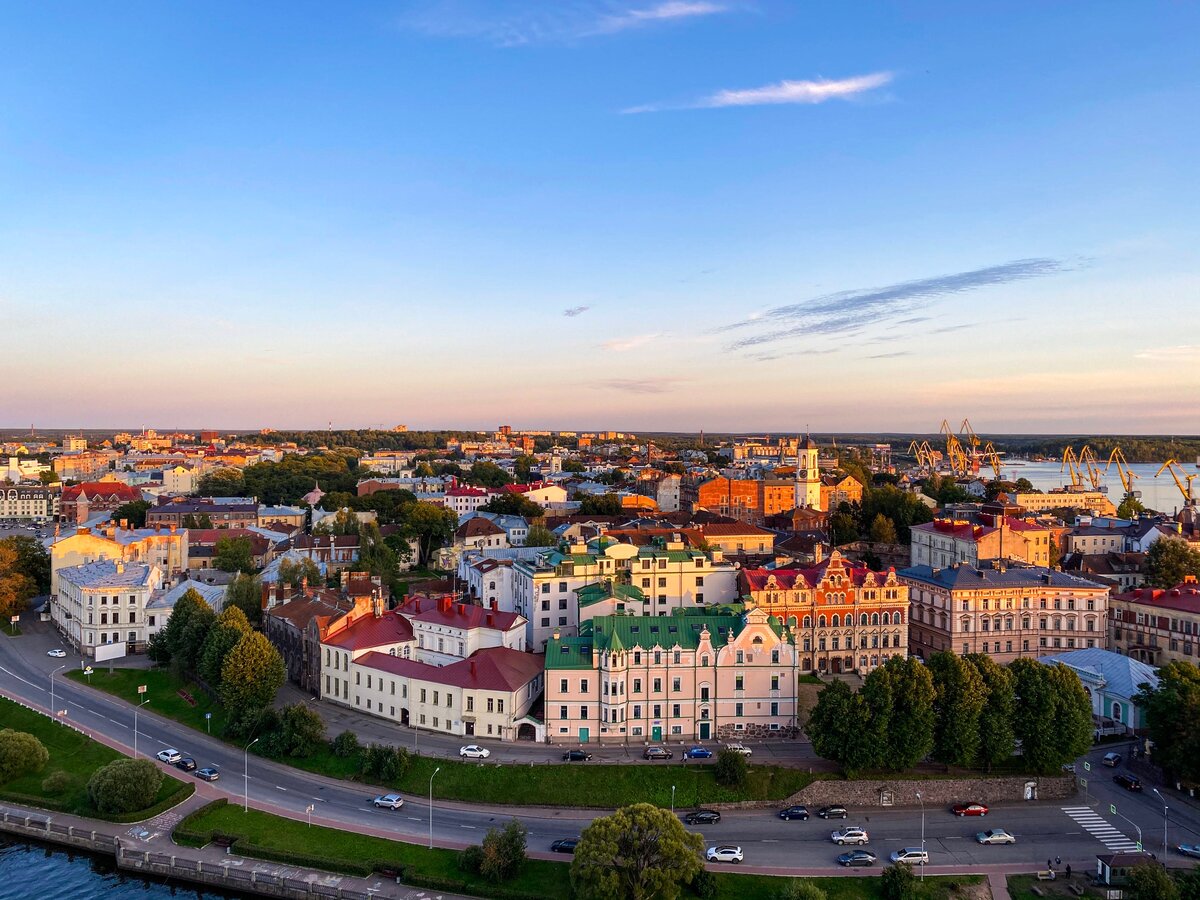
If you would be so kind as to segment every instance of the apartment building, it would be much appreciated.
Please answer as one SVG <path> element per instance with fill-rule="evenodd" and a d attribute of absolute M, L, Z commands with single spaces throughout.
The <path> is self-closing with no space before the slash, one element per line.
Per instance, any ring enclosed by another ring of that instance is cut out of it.
<path fill-rule="evenodd" d="M 1192 575 L 1171 589 L 1141 588 L 1114 595 L 1110 602 L 1108 629 L 1111 649 L 1151 665 L 1161 666 L 1174 661 L 1200 662 L 1200 585 Z"/>
<path fill-rule="evenodd" d="M 1011 516 L 995 516 L 980 524 L 960 519 L 940 519 L 912 526 L 910 543 L 911 565 L 944 568 L 959 564 L 978 566 L 983 562 L 996 559 L 1017 560 L 1036 566 L 1049 566 L 1050 560 L 1051 530 L 1041 525 Z"/>
<path fill-rule="evenodd" d="M 189 564 L 187 530 L 153 528 L 131 529 L 109 524 L 101 528 L 81 527 L 66 535 L 56 539 L 50 546 L 51 568 L 51 595 L 59 593 L 59 574 L 62 569 L 81 566 L 94 561 L 110 561 L 121 560 L 127 563 L 144 563 L 159 568 L 167 580 L 187 571 Z"/>
<path fill-rule="evenodd" d="M 111 513 L 124 504 L 142 500 L 141 490 L 117 481 L 87 482 L 63 488 L 60 503 L 60 515 L 65 522 L 82 523 L 97 513 Z"/>
<path fill-rule="evenodd" d="M 50 523 L 58 517 L 60 505 L 60 496 L 58 488 L 8 486 L 0 485 L 0 520 L 39 523 Z"/>
<path fill-rule="evenodd" d="M 85 657 L 95 657 L 97 645 L 126 643 L 128 652 L 142 652 L 150 635 L 147 609 L 153 594 L 162 585 L 162 572 L 157 566 L 140 563 L 128 563 L 118 559 L 96 561 L 59 571 L 59 594 L 51 606 L 52 621 L 68 642 Z M 167 610 L 155 629 L 162 626 L 169 614 Z"/>

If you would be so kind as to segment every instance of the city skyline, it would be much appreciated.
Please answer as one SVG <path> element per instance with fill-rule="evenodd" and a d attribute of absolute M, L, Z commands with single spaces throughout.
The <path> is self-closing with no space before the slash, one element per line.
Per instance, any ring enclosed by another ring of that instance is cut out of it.
<path fill-rule="evenodd" d="M 10 11 L 5 52 L 0 281 L 0 322 L 9 341 L 0 368 L 0 427 L 72 428 L 205 422 L 222 429 L 327 427 L 489 428 L 501 420 L 520 427 L 698 432 L 925 432 L 968 415 L 981 433 L 1189 433 L 1200 414 L 1200 345 L 1186 328 L 1200 304 L 1194 161 L 1200 127 L 1185 113 L 1200 101 L 1192 46 L 1200 11 L 1180 5 L 1077 4 L 961 14 L 947 3 L 859 13 L 770 2 L 583 2 L 551 7 L 463 1 L 366 4 L 332 11 L 313 6 L 130 6 L 116 12 L 78 4 Z"/>

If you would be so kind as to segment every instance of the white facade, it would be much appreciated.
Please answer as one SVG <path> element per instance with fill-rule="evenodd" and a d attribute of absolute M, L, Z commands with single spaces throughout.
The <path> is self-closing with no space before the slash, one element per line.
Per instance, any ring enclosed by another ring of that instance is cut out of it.
<path fill-rule="evenodd" d="M 161 628 L 170 612 L 157 613 L 153 631 L 149 625 L 147 607 L 153 594 L 162 584 L 162 571 L 156 566 L 117 560 L 93 562 L 59 571 L 59 594 L 52 606 L 52 620 L 69 642 L 84 656 L 94 657 L 96 645 L 127 642 L 133 652 L 141 651 L 150 635 Z"/>

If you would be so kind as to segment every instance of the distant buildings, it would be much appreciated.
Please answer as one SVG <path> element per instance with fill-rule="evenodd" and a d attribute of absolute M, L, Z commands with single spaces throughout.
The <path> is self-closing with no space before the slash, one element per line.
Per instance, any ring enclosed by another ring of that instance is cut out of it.
<path fill-rule="evenodd" d="M 977 566 L 986 561 L 1000 559 L 1021 561 L 1036 566 L 1049 566 L 1051 533 L 1048 528 L 1022 519 L 1006 516 L 993 516 L 983 524 L 960 520 L 940 519 L 912 526 L 910 544 L 912 566 L 928 566 L 940 569 L 959 564 Z"/>
<path fill-rule="evenodd" d="M 111 513 L 124 504 L 142 500 L 142 493 L 136 488 L 117 481 L 105 481 L 103 482 L 87 482 L 63 488 L 60 503 L 60 515 L 63 521 L 70 523 L 82 523 L 98 513 Z"/>
<path fill-rule="evenodd" d="M 0 520 L 19 521 L 38 523 L 47 523 L 55 520 L 58 515 L 60 506 L 60 496 L 58 488 L 9 486 L 0 484 Z"/>

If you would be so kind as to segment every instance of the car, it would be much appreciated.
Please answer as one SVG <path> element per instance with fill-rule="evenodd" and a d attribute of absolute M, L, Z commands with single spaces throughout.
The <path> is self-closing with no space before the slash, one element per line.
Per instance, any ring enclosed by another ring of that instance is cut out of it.
<path fill-rule="evenodd" d="M 578 844 L 578 839 L 573 838 L 571 839 L 561 839 L 553 841 L 550 846 L 551 852 L 565 853 L 569 853 L 573 854 Z"/>
<path fill-rule="evenodd" d="M 490 750 L 477 745 L 467 745 L 460 748 L 459 752 L 460 758 L 487 759 L 490 755 Z"/>
<path fill-rule="evenodd" d="M 840 854 L 837 858 L 837 862 L 841 865 L 847 867 L 854 867 L 873 866 L 877 861 L 876 855 L 870 851 L 859 849 Z"/>
<path fill-rule="evenodd" d="M 986 816 L 990 809 L 985 805 L 981 803 L 967 803 L 957 805 L 952 808 L 952 812 L 959 817 L 970 816 Z"/>
<path fill-rule="evenodd" d="M 565 751 L 562 756 L 563 761 L 589 761 L 593 758 L 591 754 L 578 749 L 574 749 Z"/>
<path fill-rule="evenodd" d="M 840 845 L 851 844 L 863 845 L 869 843 L 869 835 L 864 828 L 855 826 L 849 826 L 831 833 L 831 840 L 835 843 Z"/>
<path fill-rule="evenodd" d="M 1200 858 L 1200 845 L 1194 844 L 1181 844 L 1176 847 L 1177 852 L 1185 856 L 1196 858 Z"/>
<path fill-rule="evenodd" d="M 385 808 L 394 810 L 402 807 L 404 803 L 403 799 L 399 794 L 392 793 L 375 797 L 372 801 L 373 805 L 377 808 Z"/>
<path fill-rule="evenodd" d="M 47 651 L 47 656 L 54 658 L 65 658 L 67 655 L 66 651 L 60 648 L 55 648 Z"/>
<path fill-rule="evenodd" d="M 1002 829 L 992 829 L 977 833 L 975 837 L 978 844 L 1015 844 L 1016 840 L 1015 836 Z"/>
<path fill-rule="evenodd" d="M 171 748 L 161 750 L 156 754 L 156 758 L 160 761 L 170 764 L 174 764 L 178 762 L 182 759 L 182 755 L 178 750 Z"/>
<path fill-rule="evenodd" d="M 740 846 L 726 845 L 719 845 L 708 848 L 706 852 L 706 860 L 710 862 L 722 862 L 739 863 L 743 861 L 743 852 Z"/>
<path fill-rule="evenodd" d="M 688 813 L 684 816 L 686 824 L 695 825 L 710 825 L 719 823 L 721 819 L 720 813 L 714 810 L 704 809 L 700 809 Z"/>
<path fill-rule="evenodd" d="M 197 765 L 196 761 L 189 757 L 183 757 L 173 764 L 180 769 L 187 772 L 193 771 L 196 769 Z"/>
<path fill-rule="evenodd" d="M 928 861 L 928 855 L 927 851 L 918 847 L 916 848 L 904 848 L 890 854 L 890 859 L 892 863 L 903 863 L 921 865 L 925 865 Z"/>
<path fill-rule="evenodd" d="M 786 820 L 798 819 L 803 820 L 808 820 L 809 814 L 806 806 L 802 805 L 794 805 L 781 810 L 778 813 L 779 818 Z"/>
<path fill-rule="evenodd" d="M 1121 773 L 1113 776 L 1113 782 L 1129 791 L 1139 792 L 1143 790 L 1142 784 L 1138 778 L 1124 773 Z"/>
<path fill-rule="evenodd" d="M 686 759 L 707 759 L 713 757 L 713 752 L 706 748 L 698 746 L 691 748 L 684 752 L 683 757 Z"/>
<path fill-rule="evenodd" d="M 673 752 L 660 746 L 650 746 L 645 749 L 643 753 L 643 758 L 648 760 L 663 759 L 669 759 L 673 758 Z"/>
<path fill-rule="evenodd" d="M 817 813 L 820 818 L 829 819 L 837 818 L 846 819 L 849 814 L 845 806 L 839 804 L 823 806 Z"/>
<path fill-rule="evenodd" d="M 205 767 L 196 771 L 196 776 L 201 779 L 210 782 L 216 782 L 219 778 L 219 771 L 213 767 Z"/>
<path fill-rule="evenodd" d="M 1109 752 L 1104 755 L 1102 759 L 1102 764 L 1109 767 L 1118 767 L 1122 761 L 1122 754 L 1114 752 Z"/>
<path fill-rule="evenodd" d="M 740 742 L 726 744 L 727 749 L 734 751 L 746 757 L 750 757 L 752 755 L 752 751 Z"/>

